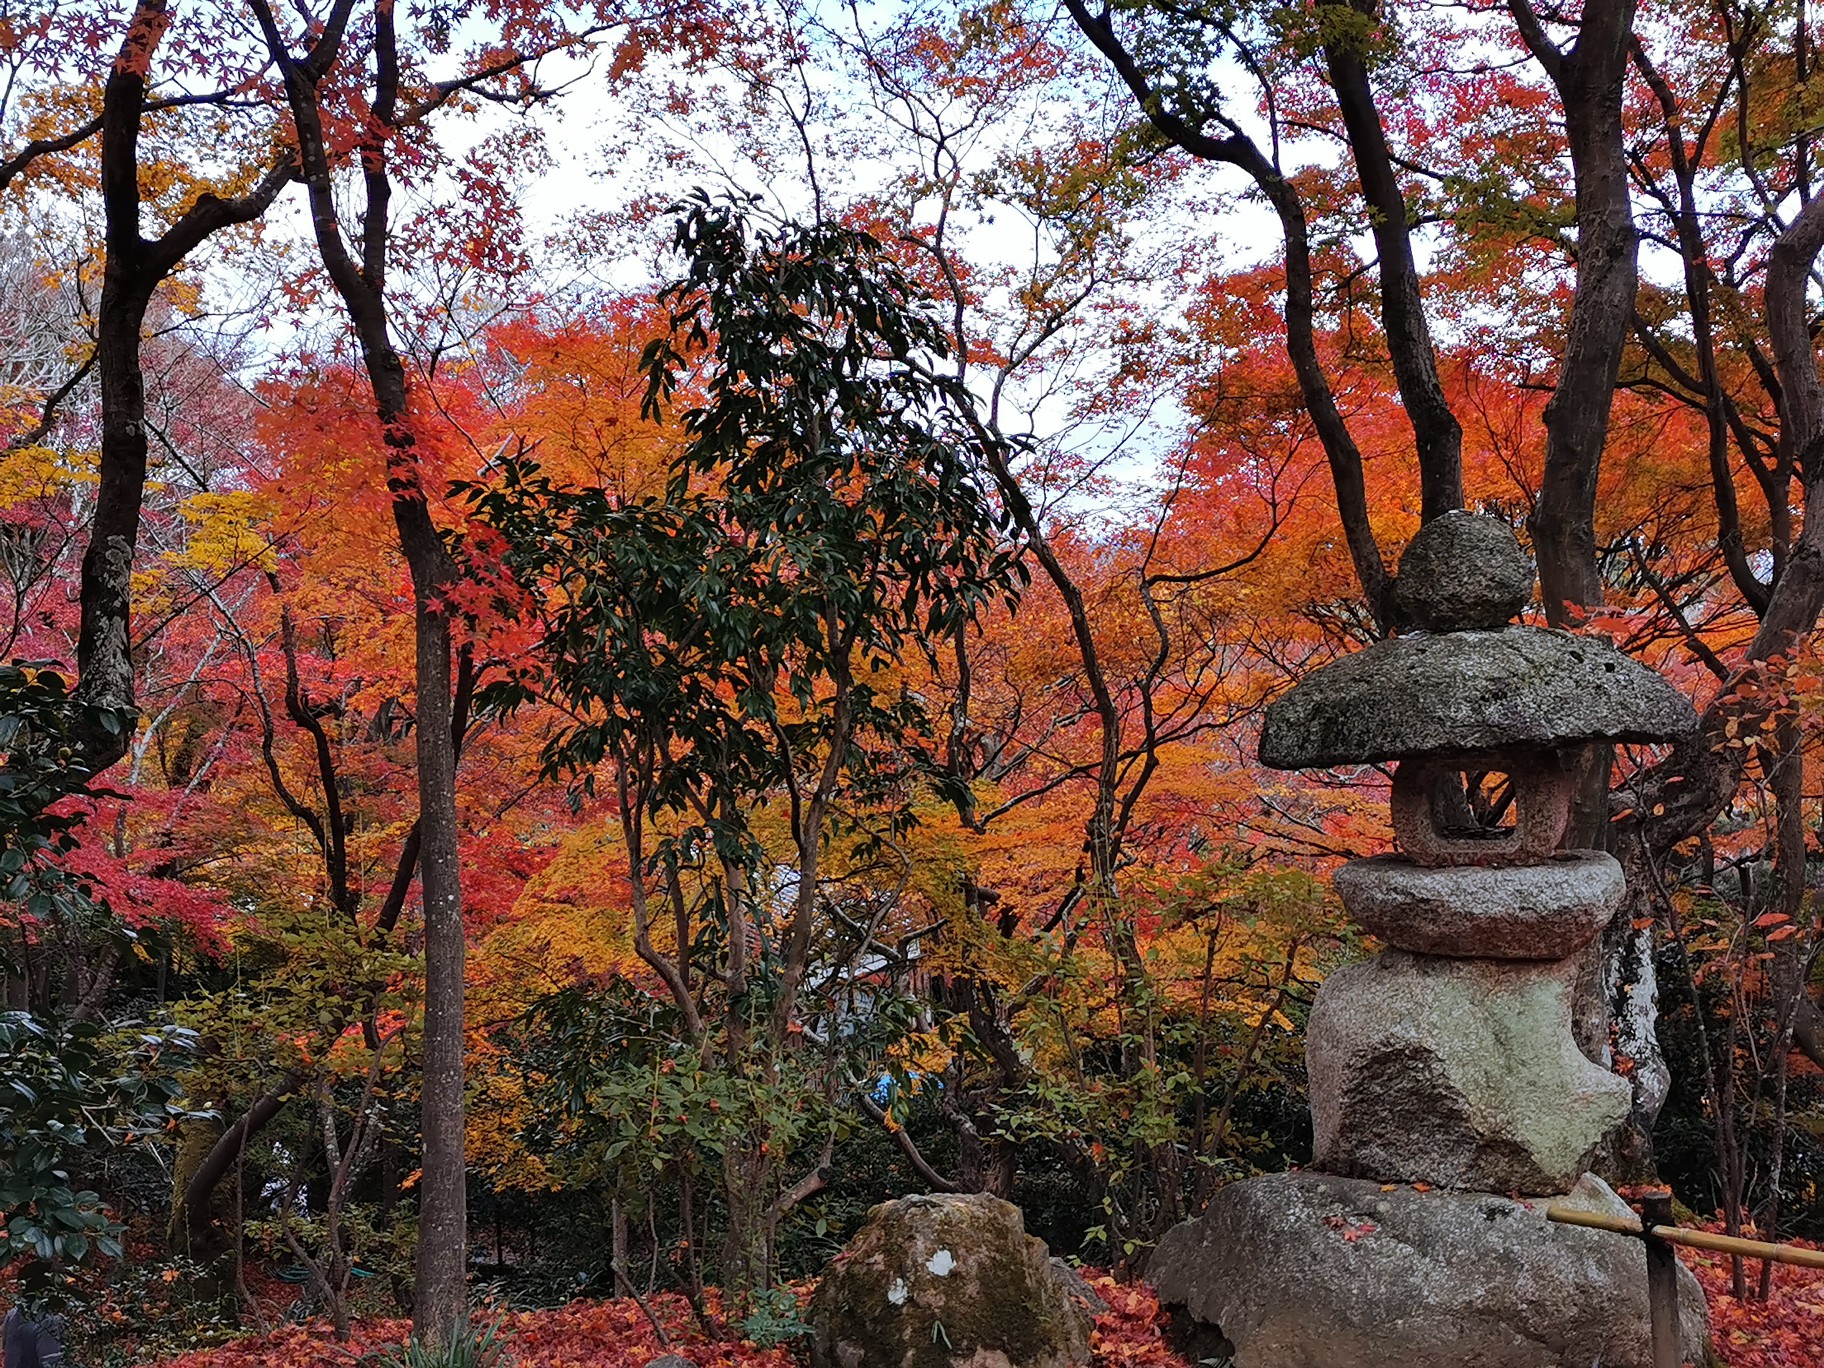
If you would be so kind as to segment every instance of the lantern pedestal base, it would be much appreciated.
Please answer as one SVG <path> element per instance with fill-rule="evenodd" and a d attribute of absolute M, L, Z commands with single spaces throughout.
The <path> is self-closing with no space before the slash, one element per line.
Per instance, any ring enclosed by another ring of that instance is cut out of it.
<path fill-rule="evenodd" d="M 1205 1215 L 1166 1234 L 1147 1269 L 1189 1360 L 1230 1358 L 1237 1368 L 1586 1368 L 1651 1368 L 1645 1253 L 1640 1240 L 1546 1222 L 1544 1199 L 1529 1203 L 1487 1194 L 1383 1189 L 1371 1182 L 1302 1171 L 1237 1182 L 1219 1190 Z M 1710 1363 L 1704 1297 L 1694 1278 L 1680 1268 L 1680 1330 L 1688 1363 Z M 1564 1201 L 1620 1215 L 1628 1209 L 1600 1180 L 1586 1176 Z"/>
<path fill-rule="evenodd" d="M 1307 1030 L 1307 1063 L 1314 1128 L 1314 1167 L 1385 1183 L 1421 1181 L 1464 1190 L 1537 1193 L 1567 1192 L 1583 1172 L 1602 1138 L 1627 1116 L 1632 1096 L 1627 1081 L 1589 1061 L 1578 1050 L 1570 1027 L 1576 962 L 1471 960 L 1391 951 L 1333 974 L 1319 990 Z"/>

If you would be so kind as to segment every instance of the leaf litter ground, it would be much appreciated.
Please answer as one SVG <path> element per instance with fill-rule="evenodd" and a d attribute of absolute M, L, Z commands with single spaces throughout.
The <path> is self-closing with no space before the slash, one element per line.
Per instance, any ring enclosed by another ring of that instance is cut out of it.
<path fill-rule="evenodd" d="M 701 1368 L 798 1368 L 789 1348 L 762 1349 L 741 1340 L 709 1340 L 695 1328 L 687 1303 L 677 1296 L 661 1295 L 647 1301 L 657 1319 L 666 1326 L 671 1343 L 663 1346 L 646 1314 L 631 1300 L 579 1301 L 558 1309 L 505 1314 L 500 1322 L 509 1339 L 509 1358 L 516 1368 L 640 1368 L 665 1353 L 680 1354 Z M 398 1345 L 410 1329 L 404 1320 L 369 1320 L 356 1323 L 350 1344 L 336 1345 L 326 1324 L 289 1325 L 271 1333 L 162 1361 L 144 1368 L 355 1368 L 365 1357 Z M 1187 1361 L 1171 1352 L 1164 1341 L 1157 1302 L 1147 1287 L 1122 1285 L 1086 1269 L 1091 1286 L 1110 1308 L 1096 1317 L 1093 1368 L 1191 1368 Z"/>
<path fill-rule="evenodd" d="M 709 1340 L 694 1327 L 687 1304 L 679 1297 L 661 1295 L 648 1302 L 672 1339 L 663 1346 L 646 1316 L 632 1300 L 579 1301 L 558 1309 L 511 1313 L 502 1318 L 515 1368 L 640 1368 L 664 1353 L 678 1353 L 702 1368 L 795 1368 L 796 1360 L 787 1348 L 762 1349 L 741 1340 Z M 1731 1295 L 1730 1261 L 1726 1256 L 1687 1250 L 1682 1255 L 1703 1286 L 1709 1301 L 1715 1346 L 1724 1368 L 1817 1368 L 1824 1363 L 1824 1271 L 1784 1267 L 1776 1269 L 1770 1301 L 1738 1300 Z M 296 1326 L 158 1363 L 155 1368 L 354 1368 L 366 1356 L 398 1345 L 410 1328 L 403 1320 L 368 1320 L 357 1323 L 351 1344 L 336 1345 L 325 1325 Z M 1096 1320 L 1092 1368 L 1193 1368 L 1167 1347 L 1157 1301 L 1146 1286 L 1125 1286 L 1087 1269 L 1090 1283 L 1109 1306 Z M 1758 1285 L 1760 1264 L 1751 1260 L 1746 1269 L 1750 1287 Z"/>

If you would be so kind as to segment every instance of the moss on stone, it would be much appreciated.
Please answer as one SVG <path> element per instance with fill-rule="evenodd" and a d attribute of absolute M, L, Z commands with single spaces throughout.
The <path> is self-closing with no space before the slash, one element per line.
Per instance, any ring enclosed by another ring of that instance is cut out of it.
<path fill-rule="evenodd" d="M 1062 1368 L 1087 1361 L 1088 1319 L 1053 1276 L 1044 1244 L 1025 1234 L 1017 1207 L 984 1195 L 910 1198 L 876 1207 L 854 1240 L 827 1272 L 812 1304 L 813 1362 L 818 1368 L 967 1368 Z M 931 1267 L 947 1253 L 951 1265 L 942 1274 Z"/>

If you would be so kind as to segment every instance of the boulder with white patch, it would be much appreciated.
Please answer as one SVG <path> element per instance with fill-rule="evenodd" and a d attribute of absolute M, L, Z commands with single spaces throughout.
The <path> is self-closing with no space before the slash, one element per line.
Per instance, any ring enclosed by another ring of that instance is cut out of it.
<path fill-rule="evenodd" d="M 874 1207 L 860 1231 L 828 1267 L 811 1305 L 813 1368 L 1078 1368 L 1089 1363 L 1090 1316 L 1057 1277 L 1044 1242 L 1026 1234 L 1018 1207 L 987 1195 L 914 1196 Z"/>

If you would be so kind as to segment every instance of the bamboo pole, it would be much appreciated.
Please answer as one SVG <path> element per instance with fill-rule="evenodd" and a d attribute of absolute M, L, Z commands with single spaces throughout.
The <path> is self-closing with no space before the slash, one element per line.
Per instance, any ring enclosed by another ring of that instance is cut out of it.
<path fill-rule="evenodd" d="M 1824 1269 L 1824 1251 L 1805 1250 L 1793 1246 L 1755 1241 L 1670 1225 L 1658 1224 L 1650 1228 L 1653 1235 L 1672 1244 L 1815 1269 Z M 1546 1210 L 1547 1219 L 1556 1222 L 1638 1237 L 1645 1233 L 1639 1220 L 1583 1211 L 1552 1203 Z"/>

